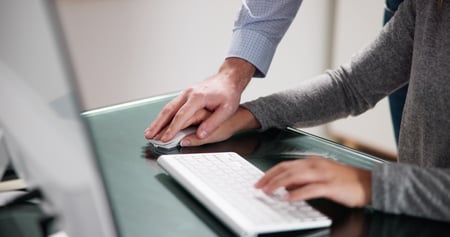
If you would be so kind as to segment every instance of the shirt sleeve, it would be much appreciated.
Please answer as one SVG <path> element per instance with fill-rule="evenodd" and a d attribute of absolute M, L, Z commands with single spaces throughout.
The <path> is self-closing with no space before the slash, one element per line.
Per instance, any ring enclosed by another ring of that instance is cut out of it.
<path fill-rule="evenodd" d="M 264 77 L 267 73 L 277 47 L 279 43 L 295 17 L 303 0 L 243 0 L 239 13 L 234 25 L 231 45 L 227 57 L 238 57 L 244 59 L 253 64 L 256 68 L 255 77 Z"/>

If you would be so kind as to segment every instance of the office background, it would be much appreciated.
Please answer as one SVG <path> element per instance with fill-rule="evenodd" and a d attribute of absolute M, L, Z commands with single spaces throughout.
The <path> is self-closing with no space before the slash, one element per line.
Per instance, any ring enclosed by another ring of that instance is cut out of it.
<path fill-rule="evenodd" d="M 150 0 L 56 0 L 60 14 L 83 97 L 83 105 L 86 110 L 181 90 L 204 79 L 215 72 L 221 64 L 229 46 L 233 22 L 241 2 L 240 0 L 200 0 L 178 1 Z M 278 48 L 267 78 L 263 79 L 253 79 L 243 96 L 244 101 L 297 85 L 302 81 L 347 61 L 352 54 L 369 42 L 381 28 L 384 2 L 380 0 L 304 0 L 298 16 Z M 396 154 L 395 143 L 389 115 L 387 100 L 383 100 L 372 110 L 359 117 L 343 119 L 326 125 L 305 130 L 321 136 L 353 142 L 360 146 L 372 148 L 392 156 Z"/>

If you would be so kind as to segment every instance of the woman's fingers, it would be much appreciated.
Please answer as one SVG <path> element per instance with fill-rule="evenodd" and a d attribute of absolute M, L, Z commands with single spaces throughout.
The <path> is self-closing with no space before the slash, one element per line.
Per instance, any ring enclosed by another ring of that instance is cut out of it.
<path fill-rule="evenodd" d="M 285 199 L 288 201 L 292 201 L 305 200 L 316 198 L 322 198 L 327 197 L 329 188 L 327 184 L 323 183 L 313 183 L 305 185 L 287 192 L 287 195 L 285 195 Z"/>
<path fill-rule="evenodd" d="M 370 171 L 349 166 L 322 158 L 307 158 L 299 160 L 280 163 L 268 171 L 255 185 L 256 188 L 261 188 L 265 193 L 270 194 L 280 188 L 285 188 L 288 192 L 285 197 L 288 201 L 305 200 L 315 198 L 326 198 L 351 207 L 358 207 L 370 204 L 371 198 L 371 175 Z"/>
<path fill-rule="evenodd" d="M 307 165 L 303 162 L 295 162 L 297 163 L 289 164 L 288 168 L 272 177 L 270 179 L 266 184 L 262 187 L 263 191 L 269 194 L 273 192 L 279 188 L 300 187 L 310 183 L 321 182 L 323 177 L 320 173 L 313 171 L 315 170 L 308 169 Z"/>
<path fill-rule="evenodd" d="M 294 184 L 293 180 L 297 179 L 299 180 L 299 184 L 304 181 L 311 181 L 319 177 L 312 171 L 318 168 L 318 165 L 314 163 L 319 163 L 322 158 L 314 157 L 309 157 L 311 158 L 300 159 L 292 161 L 283 162 L 279 164 L 268 170 L 265 174 L 255 185 L 256 188 L 262 188 L 268 185 L 273 186 L 277 185 L 281 182 L 285 182 L 282 180 L 288 179 Z"/>

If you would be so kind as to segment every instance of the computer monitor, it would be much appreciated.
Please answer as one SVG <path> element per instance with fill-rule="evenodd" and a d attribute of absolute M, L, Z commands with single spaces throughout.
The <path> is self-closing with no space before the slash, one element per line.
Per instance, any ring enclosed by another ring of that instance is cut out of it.
<path fill-rule="evenodd" d="M 88 131 L 80 115 L 80 108 L 74 83 L 74 76 L 58 21 L 54 3 L 46 0 L 0 0 L 0 129 L 2 136 L 2 143 L 6 144 L 7 152 L 17 173 L 27 184 L 28 188 L 41 190 L 44 196 L 42 204 L 45 211 L 55 215 L 63 231 L 71 237 L 83 236 L 112 237 L 119 235 L 114 220 L 111 207 Z"/>

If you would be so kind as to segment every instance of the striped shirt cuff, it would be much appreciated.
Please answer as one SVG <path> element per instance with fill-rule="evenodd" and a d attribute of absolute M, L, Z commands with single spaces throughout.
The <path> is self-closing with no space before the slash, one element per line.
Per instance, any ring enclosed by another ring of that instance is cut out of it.
<path fill-rule="evenodd" d="M 261 34 L 255 31 L 239 29 L 240 30 L 235 30 L 233 34 L 231 46 L 229 51 L 227 57 L 236 57 L 244 59 L 254 65 L 257 69 L 253 77 L 265 77 L 267 73 L 274 55 L 278 43 L 271 42 L 268 38 Z"/>

